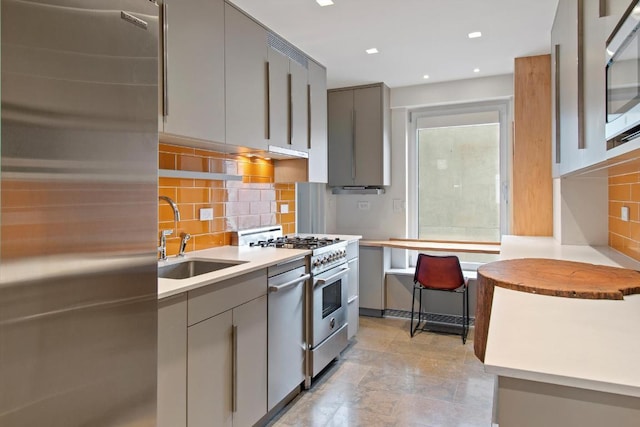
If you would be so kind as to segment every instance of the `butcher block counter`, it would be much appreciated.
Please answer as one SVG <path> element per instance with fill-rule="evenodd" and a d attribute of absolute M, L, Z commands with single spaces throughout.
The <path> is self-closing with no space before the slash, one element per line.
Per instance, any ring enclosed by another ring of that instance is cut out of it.
<path fill-rule="evenodd" d="M 640 323 L 640 275 L 637 262 L 605 248 L 560 245 L 551 238 L 520 238 L 506 235 L 502 243 L 501 260 L 478 268 L 478 285 L 479 289 L 474 346 L 476 354 L 485 363 L 485 371 L 498 375 L 494 406 L 494 421 L 502 427 L 555 426 L 637 426 L 640 418 L 640 371 L 637 367 L 640 344 L 638 328 Z"/>

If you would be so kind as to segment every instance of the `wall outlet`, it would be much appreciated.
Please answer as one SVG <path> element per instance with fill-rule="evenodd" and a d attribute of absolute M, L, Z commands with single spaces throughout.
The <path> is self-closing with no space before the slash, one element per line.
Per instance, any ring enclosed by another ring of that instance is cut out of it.
<path fill-rule="evenodd" d="M 369 210 L 370 208 L 370 202 L 368 201 L 358 201 L 357 204 L 359 210 Z"/>
<path fill-rule="evenodd" d="M 629 221 L 629 207 L 625 206 L 624 205 L 621 209 L 621 217 L 622 221 Z"/>
<path fill-rule="evenodd" d="M 199 217 L 200 221 L 204 221 L 213 220 L 213 208 L 201 208 L 199 211 Z"/>
<path fill-rule="evenodd" d="M 289 213 L 289 205 L 287 204 L 282 204 L 280 207 L 280 213 Z"/>

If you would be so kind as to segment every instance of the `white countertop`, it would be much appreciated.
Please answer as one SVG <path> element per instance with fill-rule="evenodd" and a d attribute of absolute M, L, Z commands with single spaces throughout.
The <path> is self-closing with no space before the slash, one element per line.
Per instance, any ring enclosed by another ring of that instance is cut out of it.
<path fill-rule="evenodd" d="M 310 254 L 310 250 L 253 247 L 243 246 L 223 246 L 204 250 L 189 252 L 182 258 L 171 257 L 166 261 L 159 261 L 159 265 L 168 264 L 182 261 L 186 259 L 200 259 L 243 262 L 243 263 L 216 271 L 181 280 L 158 278 L 158 299 L 164 298 L 248 273 Z"/>
<path fill-rule="evenodd" d="M 158 298 L 161 299 L 244 274 L 311 254 L 311 250 L 290 249 L 267 247 L 269 248 L 242 246 L 223 246 L 214 248 L 186 253 L 185 257 L 180 258 L 172 257 L 165 261 L 159 261 L 159 265 L 165 265 L 191 259 L 200 259 L 239 262 L 243 263 L 216 271 L 181 280 L 158 278 Z M 362 236 L 354 235 L 308 234 L 296 234 L 301 237 L 315 236 L 340 239 L 349 242 L 361 239 Z"/>
<path fill-rule="evenodd" d="M 495 287 L 485 358 L 485 371 L 498 375 L 632 396 L 640 397 L 640 371 L 637 358 L 640 353 L 640 342 L 637 329 L 640 324 L 640 295 L 627 296 L 622 300 L 573 299 L 532 294 Z"/>
<path fill-rule="evenodd" d="M 592 300 L 547 296 L 521 292 L 495 287 L 484 362 L 486 372 L 504 376 L 601 391 L 640 397 L 640 371 L 637 367 L 637 356 L 640 352 L 637 328 L 640 323 L 640 295 L 627 296 L 622 300 Z M 504 236 L 500 259 L 526 258 L 547 258 L 639 269 L 640 263 L 609 248 L 558 244 L 553 238 L 535 237 Z"/>
<path fill-rule="evenodd" d="M 551 237 L 531 237 L 506 235 L 502 237 L 500 259 L 531 258 L 546 258 L 560 260 L 572 261 L 627 268 L 640 270 L 640 262 L 637 261 L 606 246 L 568 245 L 561 245 L 556 240 Z"/>

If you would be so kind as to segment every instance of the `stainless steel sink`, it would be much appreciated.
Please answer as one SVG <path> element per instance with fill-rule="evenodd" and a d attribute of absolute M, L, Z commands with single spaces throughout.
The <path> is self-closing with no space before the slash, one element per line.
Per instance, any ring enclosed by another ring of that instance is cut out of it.
<path fill-rule="evenodd" d="M 246 261 L 222 261 L 195 259 L 191 259 L 178 262 L 158 266 L 158 278 L 180 279 L 184 279 L 220 270 L 244 263 Z"/>

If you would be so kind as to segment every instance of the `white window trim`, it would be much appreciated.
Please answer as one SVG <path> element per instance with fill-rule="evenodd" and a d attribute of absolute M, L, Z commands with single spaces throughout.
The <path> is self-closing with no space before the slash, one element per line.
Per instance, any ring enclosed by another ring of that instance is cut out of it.
<path fill-rule="evenodd" d="M 501 186 L 500 231 L 502 235 L 509 234 L 510 227 L 509 218 L 510 164 L 508 160 L 510 155 L 511 130 L 509 125 L 512 121 L 512 100 L 510 98 L 489 101 L 430 107 L 411 110 L 408 115 L 409 122 L 408 127 L 408 142 L 407 153 L 408 157 L 407 184 L 407 209 L 409 238 L 418 238 L 418 170 L 417 135 L 417 118 L 421 117 L 436 116 L 447 114 L 462 114 L 485 111 L 498 111 L 500 124 L 500 174 Z"/>

